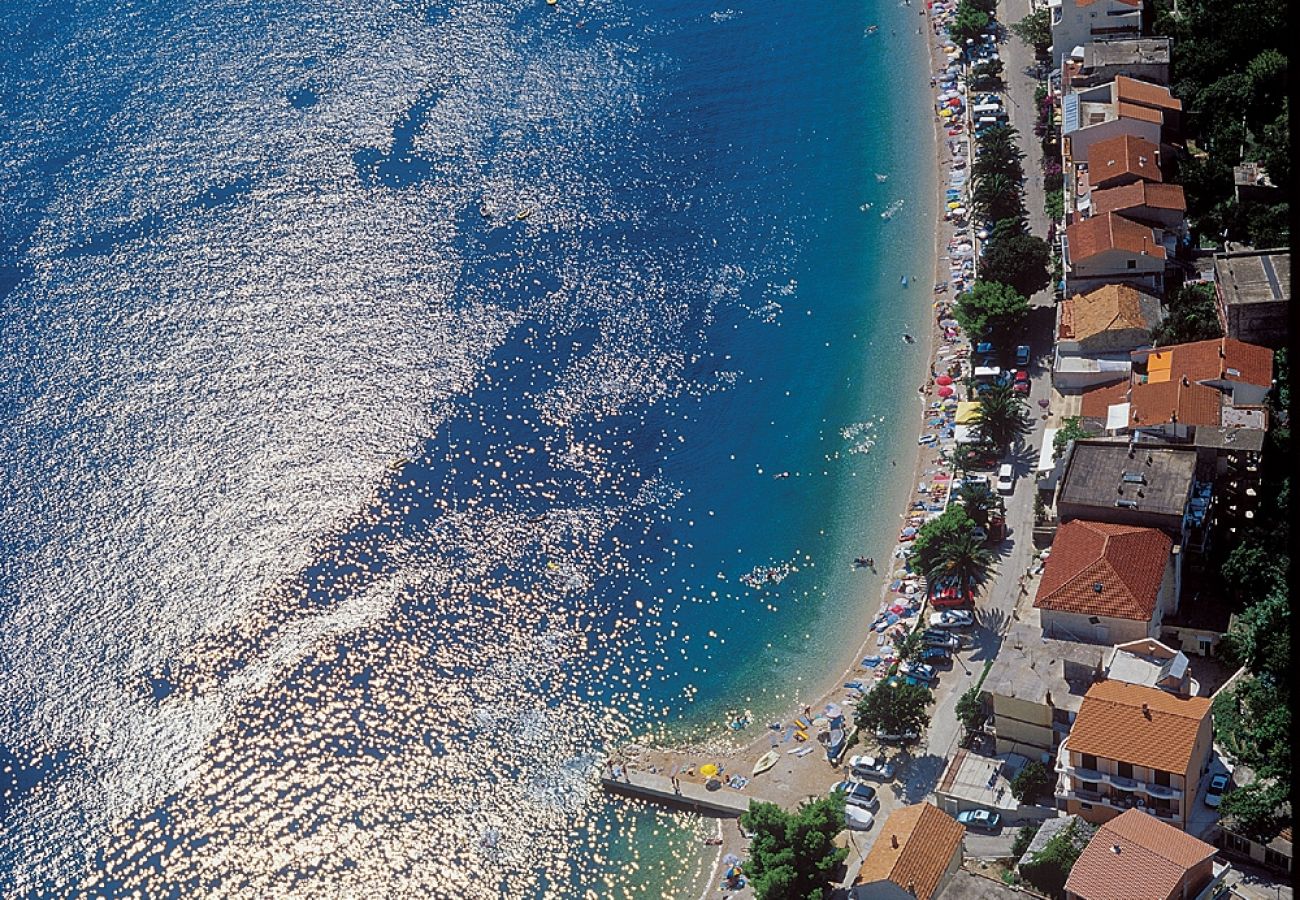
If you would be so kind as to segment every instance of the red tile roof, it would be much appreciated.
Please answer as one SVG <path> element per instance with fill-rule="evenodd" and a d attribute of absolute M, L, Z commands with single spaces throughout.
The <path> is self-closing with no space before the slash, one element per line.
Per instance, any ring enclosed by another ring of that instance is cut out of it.
<path fill-rule="evenodd" d="M 1129 381 L 1125 380 L 1114 384 L 1094 388 L 1084 391 L 1081 396 L 1081 415 L 1088 418 L 1107 419 L 1108 406 L 1128 402 Z"/>
<path fill-rule="evenodd" d="M 1083 260 L 1109 250 L 1120 250 L 1134 254 L 1145 254 L 1163 260 L 1167 253 L 1156 237 L 1152 228 L 1132 221 L 1114 213 L 1105 213 L 1067 225 L 1067 238 L 1071 260 Z"/>
<path fill-rule="evenodd" d="M 1154 183 L 1140 181 L 1125 185 L 1092 191 L 1092 207 L 1095 214 L 1110 212 L 1121 212 L 1140 208 L 1163 209 L 1185 212 L 1187 208 L 1182 185 Z"/>
<path fill-rule="evenodd" d="M 1190 871 L 1215 855 L 1215 848 L 1141 810 L 1129 809 L 1102 825 L 1073 866 L 1066 884 L 1066 891 L 1084 900 L 1164 900 L 1181 894 L 1182 883 Z M 1200 885 L 1188 885 L 1194 892 Z"/>
<path fill-rule="evenodd" d="M 1075 519 L 1065 524 L 1057 531 L 1035 598 L 1034 607 L 1038 609 L 1150 622 L 1156 609 L 1157 596 L 1169 562 L 1172 540 L 1156 529 Z M 1141 486 L 1132 485 L 1134 492 Z"/>
<path fill-rule="evenodd" d="M 1161 182 L 1163 177 L 1160 167 L 1159 149 L 1157 145 L 1133 135 L 1121 135 L 1094 143 L 1089 149 L 1087 156 L 1089 182 L 1096 188 L 1103 186 L 1105 182 L 1124 176 L 1131 176 L 1150 181 Z"/>
<path fill-rule="evenodd" d="M 1266 387 L 1271 385 L 1273 374 L 1273 350 L 1227 337 L 1164 347 L 1157 352 L 1173 354 L 1170 365 L 1170 380 L 1178 380 L 1185 376 L 1191 381 L 1222 380 Z"/>
<path fill-rule="evenodd" d="M 887 880 L 910 892 L 919 900 L 930 900 L 936 893 L 949 863 L 962 844 L 965 828 L 952 817 L 927 801 L 917 804 L 898 808 L 892 811 L 879 831 L 877 839 L 864 861 L 854 882 L 855 886 Z"/>
<path fill-rule="evenodd" d="M 1173 97 L 1170 88 L 1120 75 L 1115 78 L 1115 92 L 1117 99 L 1145 106 L 1178 111 L 1182 110 L 1181 100 Z"/>
<path fill-rule="evenodd" d="M 1136 426 L 1175 422 L 1179 424 L 1203 426 L 1217 426 L 1221 424 L 1222 408 L 1224 396 L 1219 390 L 1190 381 L 1186 384 L 1173 380 L 1166 382 L 1133 384 L 1130 402 L 1130 424 Z"/>
<path fill-rule="evenodd" d="M 1181 697 L 1151 686 L 1131 684 L 1115 680 L 1103 680 L 1092 685 L 1085 695 L 1067 740 L 1069 751 L 1186 776 L 1192 767 L 1198 770 L 1190 773 L 1193 779 L 1199 778 L 1201 760 L 1194 760 L 1202 724 L 1210 718 L 1211 700 L 1205 697 Z M 1206 740 L 1202 749 L 1208 753 L 1211 741 Z"/>
<path fill-rule="evenodd" d="M 1121 101 L 1116 104 L 1117 114 L 1121 118 L 1129 118 L 1164 125 L 1164 115 L 1160 110 L 1130 102 Z"/>

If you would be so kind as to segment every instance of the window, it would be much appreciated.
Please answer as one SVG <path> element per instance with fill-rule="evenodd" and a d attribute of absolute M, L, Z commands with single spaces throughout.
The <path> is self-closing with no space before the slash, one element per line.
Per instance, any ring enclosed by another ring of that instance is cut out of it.
<path fill-rule="evenodd" d="M 1128 269 L 1136 269 L 1136 260 L 1131 259 L 1126 261 L 1126 265 Z"/>
<path fill-rule="evenodd" d="M 1289 857 L 1270 848 L 1265 848 L 1264 861 L 1266 865 L 1288 871 L 1290 871 L 1291 861 Z"/>
<path fill-rule="evenodd" d="M 1155 784 L 1167 787 L 1171 786 L 1171 773 L 1160 770 L 1154 770 L 1154 775 L 1153 780 Z"/>
<path fill-rule="evenodd" d="M 1089 810 L 1093 809 L 1093 804 L 1086 802 L 1080 802 L 1081 809 Z"/>
<path fill-rule="evenodd" d="M 1227 832 L 1222 832 L 1221 836 L 1222 842 L 1222 846 L 1226 849 L 1238 852 L 1244 854 L 1249 854 L 1250 848 L 1250 844 L 1248 840 L 1238 835 Z"/>
<path fill-rule="evenodd" d="M 1210 656 L 1212 648 L 1212 639 L 1205 637 L 1198 637 L 1199 654 L 1206 657 Z"/>
<path fill-rule="evenodd" d="M 1171 804 L 1169 800 L 1162 798 L 1153 798 L 1150 805 L 1159 810 L 1167 810 L 1171 809 Z"/>
<path fill-rule="evenodd" d="M 1087 769 L 1098 770 L 1097 757 L 1090 754 L 1081 754 L 1081 761 L 1080 766 Z"/>
<path fill-rule="evenodd" d="M 1131 764 L 1124 762 L 1119 762 L 1117 765 L 1117 774 L 1121 777 L 1131 779 L 1133 778 L 1133 767 Z"/>

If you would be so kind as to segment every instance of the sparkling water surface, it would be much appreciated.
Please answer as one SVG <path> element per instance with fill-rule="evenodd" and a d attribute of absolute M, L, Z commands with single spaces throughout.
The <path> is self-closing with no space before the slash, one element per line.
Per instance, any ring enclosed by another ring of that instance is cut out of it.
<path fill-rule="evenodd" d="M 922 20 L 911 5 L 500 0 L 451 3 L 49 2 L 0 5 L 8 53 L 0 58 L 0 416 L 0 542 L 0 896 L 692 897 L 705 823 L 603 798 L 591 778 L 606 750 L 630 739 L 700 737 L 745 708 L 761 722 L 804 694 L 860 636 L 852 627 L 876 589 L 848 560 L 888 554 L 909 471 L 923 349 L 899 338 L 927 327 L 933 187 Z M 756 566 L 781 566 L 785 580 L 754 590 L 739 579 Z"/>

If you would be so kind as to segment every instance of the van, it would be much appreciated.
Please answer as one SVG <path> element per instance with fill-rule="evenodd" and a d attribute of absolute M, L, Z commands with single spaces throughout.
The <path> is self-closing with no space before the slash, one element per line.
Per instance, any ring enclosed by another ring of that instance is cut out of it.
<path fill-rule="evenodd" d="M 977 118 L 984 116 L 991 116 L 995 117 L 1003 113 L 1001 105 L 996 103 L 984 103 L 972 107 L 971 114 Z"/>
<path fill-rule="evenodd" d="M 1003 463 L 999 469 L 997 479 L 997 491 L 1002 494 L 1008 494 L 1012 493 L 1014 485 L 1014 480 L 1013 467 L 1011 463 Z"/>
<path fill-rule="evenodd" d="M 978 382 L 982 381 L 989 382 L 995 381 L 1000 378 L 1002 373 L 1000 368 L 996 366 L 977 366 L 973 372 L 974 379 Z"/>

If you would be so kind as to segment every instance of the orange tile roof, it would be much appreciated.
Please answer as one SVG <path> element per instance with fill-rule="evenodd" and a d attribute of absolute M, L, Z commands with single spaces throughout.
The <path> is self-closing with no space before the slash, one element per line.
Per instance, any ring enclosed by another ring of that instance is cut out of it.
<path fill-rule="evenodd" d="M 1069 246 L 1069 254 L 1072 260 L 1083 260 L 1109 250 L 1116 249 L 1136 254 L 1144 253 L 1158 259 L 1165 259 L 1166 252 L 1150 227 L 1134 222 L 1114 213 L 1105 213 L 1067 225 L 1067 239 Z"/>
<path fill-rule="evenodd" d="M 1154 617 L 1158 593 L 1169 561 L 1172 540 L 1156 529 L 1075 519 L 1065 524 L 1057 531 L 1035 598 L 1034 607 L 1039 609 L 1148 622 Z"/>
<path fill-rule="evenodd" d="M 1198 384 L 1190 379 L 1186 385 L 1180 380 L 1134 384 L 1131 391 L 1130 425 L 1150 425 L 1175 422 L 1179 424 L 1203 426 L 1219 426 L 1221 422 L 1224 395 L 1217 389 Z"/>
<path fill-rule="evenodd" d="M 965 828 L 952 817 L 927 801 L 895 809 L 885 821 L 871 850 L 864 861 L 854 882 L 854 886 L 888 880 L 913 893 L 917 900 L 930 900 L 937 891 L 947 866 L 963 840 Z"/>
<path fill-rule="evenodd" d="M 1145 319 L 1141 305 L 1142 293 L 1130 285 L 1110 284 L 1063 302 L 1061 336 L 1068 339 L 1084 339 L 1109 330 L 1132 329 L 1149 330 L 1155 324 Z M 1067 320 L 1069 331 L 1066 335 Z"/>
<path fill-rule="evenodd" d="M 1164 125 L 1164 115 L 1160 110 L 1125 101 L 1119 101 L 1116 106 L 1117 114 L 1119 118 L 1128 118 Z"/>
<path fill-rule="evenodd" d="M 1157 688 L 1111 680 L 1104 680 L 1093 685 L 1086 693 L 1068 738 L 1069 750 L 1107 759 L 1184 775 L 1191 766 L 1201 723 L 1210 717 L 1211 700 L 1205 697 L 1180 697 Z"/>
<path fill-rule="evenodd" d="M 1095 187 L 1106 181 L 1128 175 L 1150 181 L 1161 182 L 1163 177 L 1160 167 L 1159 149 L 1156 144 L 1132 135 L 1121 135 L 1094 143 L 1088 150 L 1087 158 L 1090 183 Z"/>
<path fill-rule="evenodd" d="M 1083 392 L 1081 396 L 1082 400 L 1080 414 L 1088 418 L 1107 419 L 1108 406 L 1128 402 L 1129 381 L 1125 380 L 1109 385 L 1093 388 Z"/>
<path fill-rule="evenodd" d="M 1139 181 L 1127 185 L 1095 190 L 1092 194 L 1092 207 L 1095 214 L 1126 211 L 1143 207 L 1154 209 L 1165 209 L 1183 212 L 1187 209 L 1184 191 L 1182 185 L 1154 183 Z"/>
<path fill-rule="evenodd" d="M 1129 809 L 1102 825 L 1074 864 L 1066 884 L 1066 891 L 1084 900 L 1164 900 L 1181 894 L 1182 883 L 1189 871 L 1215 855 L 1214 847 L 1139 809 Z"/>
<path fill-rule="evenodd" d="M 1176 111 L 1182 111 L 1182 102 L 1173 96 L 1169 88 L 1122 75 L 1115 78 L 1115 93 L 1118 100 L 1130 102 L 1145 106 Z"/>
<path fill-rule="evenodd" d="M 1239 382 L 1263 387 L 1271 385 L 1273 374 L 1273 352 L 1267 348 L 1227 337 L 1164 347 L 1158 352 L 1162 355 L 1170 355 L 1170 380 L 1177 380 L 1185 376 L 1191 381 L 1222 380 Z"/>

